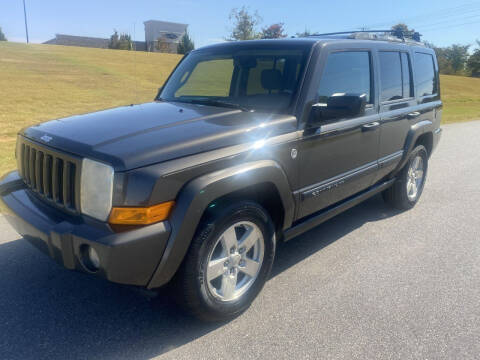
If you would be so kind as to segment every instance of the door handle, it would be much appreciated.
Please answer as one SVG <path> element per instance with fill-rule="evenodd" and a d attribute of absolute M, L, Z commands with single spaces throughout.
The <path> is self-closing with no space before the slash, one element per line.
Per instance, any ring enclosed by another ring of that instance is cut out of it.
<path fill-rule="evenodd" d="M 417 111 L 407 114 L 407 118 L 409 119 L 413 119 L 421 115 L 421 113 Z"/>
<path fill-rule="evenodd" d="M 369 123 L 362 126 L 362 131 L 371 131 L 376 129 L 380 124 L 380 123 L 376 121 L 376 122 Z"/>

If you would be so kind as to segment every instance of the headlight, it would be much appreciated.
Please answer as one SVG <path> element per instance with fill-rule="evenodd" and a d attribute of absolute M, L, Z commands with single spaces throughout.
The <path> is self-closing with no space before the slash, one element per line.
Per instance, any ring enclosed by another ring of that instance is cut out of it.
<path fill-rule="evenodd" d="M 113 179 L 114 172 L 112 167 L 96 161 L 85 158 L 82 162 L 81 177 L 80 203 L 82 213 L 102 221 L 106 221 L 111 210 L 112 205 Z"/>

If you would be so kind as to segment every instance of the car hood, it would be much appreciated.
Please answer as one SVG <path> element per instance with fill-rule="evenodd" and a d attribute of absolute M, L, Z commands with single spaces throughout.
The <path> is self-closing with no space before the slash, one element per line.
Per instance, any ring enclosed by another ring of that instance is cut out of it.
<path fill-rule="evenodd" d="M 198 153 L 247 142 L 252 142 L 293 130 L 296 126 L 296 120 L 293 116 L 246 112 L 240 110 L 209 106 L 166 102 L 154 102 L 144 104 L 127 106 L 50 121 L 25 129 L 21 134 L 30 139 L 75 155 L 92 158 L 112 164 L 116 171 L 123 171 Z"/>

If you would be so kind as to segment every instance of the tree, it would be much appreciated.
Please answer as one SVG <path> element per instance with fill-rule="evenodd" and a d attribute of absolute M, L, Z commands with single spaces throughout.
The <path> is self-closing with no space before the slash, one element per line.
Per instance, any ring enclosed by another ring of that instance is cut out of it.
<path fill-rule="evenodd" d="M 309 29 L 305 28 L 306 29 L 302 32 L 296 33 L 296 37 L 307 37 L 313 35 L 313 34 Z"/>
<path fill-rule="evenodd" d="M 180 54 L 185 54 L 191 51 L 195 48 L 194 43 L 190 37 L 188 31 L 186 31 L 178 44 L 177 49 L 177 53 Z"/>
<path fill-rule="evenodd" d="M 114 31 L 114 34 L 111 35 L 110 40 L 108 46 L 111 49 L 118 49 L 119 37 L 118 33 L 115 29 Z"/>
<path fill-rule="evenodd" d="M 447 58 L 451 64 L 455 74 L 465 71 L 465 66 L 468 59 L 468 50 L 470 45 L 453 44 L 446 49 Z"/>
<path fill-rule="evenodd" d="M 132 50 L 133 48 L 133 43 L 130 35 L 123 33 L 125 34 L 121 34 L 119 40 L 119 45 L 118 49 L 125 50 Z"/>
<path fill-rule="evenodd" d="M 233 8 L 229 16 L 229 20 L 234 21 L 234 26 L 229 37 L 229 40 L 250 40 L 259 38 L 259 34 L 256 32 L 256 28 L 261 21 L 261 18 L 256 10 L 252 15 L 247 9 L 244 5 L 241 9 Z"/>
<path fill-rule="evenodd" d="M 403 23 L 399 23 L 391 27 L 391 30 L 394 30 L 393 35 L 400 37 L 402 37 L 405 35 L 413 34 L 416 31 L 413 29 L 409 29 L 407 25 Z"/>
<path fill-rule="evenodd" d="M 284 23 L 277 23 L 269 26 L 265 28 L 263 28 L 260 34 L 260 38 L 265 39 L 271 39 L 284 38 L 288 36 L 285 32 L 284 27 Z"/>
<path fill-rule="evenodd" d="M 435 49 L 436 48 L 434 44 L 428 41 L 423 41 L 423 44 L 427 47 L 433 49 Z"/>
<path fill-rule="evenodd" d="M 427 42 L 426 45 L 434 50 L 436 55 L 440 73 L 443 74 L 452 75 L 457 74 L 461 75 L 465 75 L 465 72 L 468 58 L 468 50 L 471 45 L 465 45 L 455 44 L 448 47 L 437 47 L 433 44 Z"/>
<path fill-rule="evenodd" d="M 468 50 L 471 45 L 454 44 L 448 47 L 439 48 L 435 47 L 434 48 L 436 54 L 440 72 L 444 74 L 464 74 L 465 72 L 466 63 L 468 59 Z"/>
<path fill-rule="evenodd" d="M 2 31 L 1 26 L 0 28 L 0 41 L 7 41 L 7 39 Z"/>
<path fill-rule="evenodd" d="M 472 77 L 480 77 L 480 40 L 475 41 L 477 42 L 478 47 L 469 58 L 467 62 L 467 68 L 470 73 Z"/>
<path fill-rule="evenodd" d="M 394 25 L 391 29 L 393 30 L 392 35 L 402 39 L 407 37 L 419 42 L 421 41 L 420 38 L 421 35 L 412 28 L 410 30 L 407 25 L 403 23 L 401 23 Z"/>
<path fill-rule="evenodd" d="M 133 48 L 133 43 L 131 39 L 131 36 L 125 33 L 121 33 L 119 37 L 118 32 L 114 30 L 114 34 L 111 35 L 110 40 L 108 46 L 111 49 L 128 50 L 132 50 Z"/>
<path fill-rule="evenodd" d="M 121 34 L 119 40 L 119 49 L 124 50 L 132 50 L 133 48 L 133 43 L 130 35 L 126 34 Z"/>
<path fill-rule="evenodd" d="M 453 74 L 455 73 L 453 69 L 449 59 L 447 55 L 447 48 L 443 48 L 437 47 L 433 45 L 432 47 L 435 52 L 436 55 L 439 68 L 439 72 L 442 74 Z"/>

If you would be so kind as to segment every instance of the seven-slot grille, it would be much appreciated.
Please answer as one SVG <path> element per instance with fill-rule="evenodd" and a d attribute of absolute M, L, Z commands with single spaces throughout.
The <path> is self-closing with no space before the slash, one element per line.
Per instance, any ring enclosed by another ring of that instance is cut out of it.
<path fill-rule="evenodd" d="M 38 144 L 19 138 L 21 144 L 17 149 L 19 150 L 18 159 L 18 165 L 19 171 L 25 183 L 33 192 L 54 205 L 70 212 L 80 212 L 79 202 L 80 160 L 71 156 L 57 152 Z"/>

